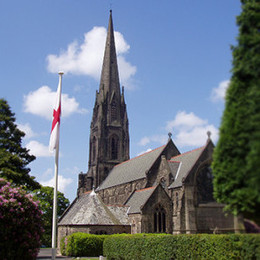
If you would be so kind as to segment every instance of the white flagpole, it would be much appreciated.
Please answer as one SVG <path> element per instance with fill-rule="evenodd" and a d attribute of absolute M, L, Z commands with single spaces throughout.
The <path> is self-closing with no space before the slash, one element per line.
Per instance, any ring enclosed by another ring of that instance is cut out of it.
<path fill-rule="evenodd" d="M 55 180 L 54 188 L 53 207 L 53 213 L 52 232 L 52 260 L 55 260 L 56 258 L 56 246 L 57 228 L 57 200 L 58 182 L 58 172 L 59 154 L 59 132 L 58 134 L 58 139 L 56 145 L 55 152 L 56 150 L 55 157 L 55 176 L 54 180 Z M 60 88 L 61 88 L 63 72 L 59 72 L 59 82 Z M 59 131 L 59 129 L 57 130 Z"/>

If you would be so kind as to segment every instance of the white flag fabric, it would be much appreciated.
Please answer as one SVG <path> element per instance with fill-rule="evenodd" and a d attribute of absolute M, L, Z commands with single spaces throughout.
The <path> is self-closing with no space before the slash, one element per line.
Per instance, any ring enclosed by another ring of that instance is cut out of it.
<path fill-rule="evenodd" d="M 53 118 L 51 132 L 49 146 L 49 150 L 52 152 L 56 149 L 59 142 L 59 134 L 61 110 L 61 75 L 60 75 L 58 87 L 57 92 L 56 102 L 55 106 L 53 110 Z"/>

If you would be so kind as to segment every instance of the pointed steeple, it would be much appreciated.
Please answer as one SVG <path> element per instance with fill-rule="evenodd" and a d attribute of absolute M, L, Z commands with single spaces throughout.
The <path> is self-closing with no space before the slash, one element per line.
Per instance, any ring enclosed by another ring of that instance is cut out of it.
<path fill-rule="evenodd" d="M 90 133 L 88 173 L 79 175 L 79 182 L 78 193 L 79 195 L 84 193 L 84 191 L 91 190 L 93 186 L 98 187 L 107 176 L 110 170 L 117 164 L 129 159 L 129 138 L 128 119 L 126 105 L 124 97 L 124 89 L 120 90 L 119 75 L 118 71 L 116 49 L 115 45 L 112 15 L 112 11 L 110 11 L 109 22 L 102 69 L 99 89 L 96 93 L 96 97 L 90 129 Z"/>
<path fill-rule="evenodd" d="M 115 44 L 114 33 L 112 17 L 112 10 L 110 10 L 110 13 L 109 22 L 106 41 L 103 62 L 99 91 L 101 97 L 106 97 L 108 93 L 110 98 L 113 92 L 116 96 L 120 96 L 120 88 L 119 77 L 117 61 L 116 49 Z"/>

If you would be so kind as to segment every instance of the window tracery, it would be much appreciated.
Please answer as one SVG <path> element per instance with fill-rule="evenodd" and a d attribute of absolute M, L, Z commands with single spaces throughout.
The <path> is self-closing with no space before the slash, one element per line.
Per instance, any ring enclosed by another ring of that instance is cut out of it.
<path fill-rule="evenodd" d="M 166 232 L 166 214 L 164 209 L 159 205 L 160 206 L 156 207 L 154 214 L 154 232 L 157 233 L 162 233 Z"/>

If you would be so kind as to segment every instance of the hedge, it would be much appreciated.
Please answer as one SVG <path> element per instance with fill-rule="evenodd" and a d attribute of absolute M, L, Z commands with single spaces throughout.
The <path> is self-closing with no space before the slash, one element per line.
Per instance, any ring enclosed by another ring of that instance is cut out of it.
<path fill-rule="evenodd" d="M 260 235 L 252 234 L 241 234 L 219 235 L 200 234 L 192 235 L 164 235 L 141 234 L 137 235 L 115 235 L 107 237 L 104 242 L 104 254 L 108 260 L 117 259 L 123 260 L 134 259 L 182 259 L 260 259 Z"/>
<path fill-rule="evenodd" d="M 71 256 L 78 256 L 76 257 L 82 256 L 97 257 L 101 255 L 103 255 L 103 243 L 106 236 L 107 235 L 95 235 L 83 233 L 77 232 L 79 233 L 74 233 L 61 239 L 61 241 L 60 246 L 62 255 Z"/>

